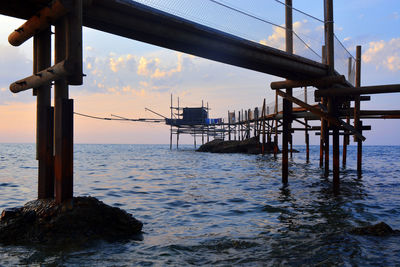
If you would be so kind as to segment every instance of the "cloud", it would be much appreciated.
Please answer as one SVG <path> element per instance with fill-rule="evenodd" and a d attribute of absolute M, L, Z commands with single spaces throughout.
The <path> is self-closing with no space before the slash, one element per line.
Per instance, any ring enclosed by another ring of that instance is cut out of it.
<path fill-rule="evenodd" d="M 179 53 L 160 50 L 156 53 L 146 54 L 139 56 L 132 54 L 124 54 L 110 53 L 105 56 L 99 56 L 90 53 L 84 60 L 84 72 L 88 74 L 84 81 L 85 87 L 80 91 L 84 93 L 132 94 L 138 97 L 144 97 L 143 89 L 147 92 L 168 92 L 173 88 L 177 88 L 183 76 L 184 70 L 190 71 L 193 67 L 193 61 L 197 58 Z"/>
<path fill-rule="evenodd" d="M 376 65 L 376 69 L 382 68 L 381 67 L 393 72 L 400 71 L 400 38 L 394 38 L 389 41 L 383 41 L 385 40 L 369 42 L 368 46 L 367 51 L 363 54 L 362 59 L 364 63 Z"/>
<path fill-rule="evenodd" d="M 316 60 L 320 60 L 320 57 L 315 53 L 319 54 L 320 52 L 323 41 L 323 34 L 324 30 L 323 26 L 305 19 L 293 23 L 293 30 L 295 34 L 293 36 L 293 49 L 294 54 L 306 57 L 312 59 Z M 259 43 L 268 46 L 279 49 L 285 51 L 286 47 L 286 30 L 283 25 L 279 27 L 275 25 L 271 34 L 266 38 L 259 41 Z"/>
<path fill-rule="evenodd" d="M 109 58 L 109 66 L 111 70 L 115 73 L 119 71 L 122 68 L 126 68 L 129 70 L 134 71 L 134 70 L 136 67 L 136 63 L 135 56 L 130 54 L 126 54 L 128 55 L 121 56 L 117 58 L 112 56 Z"/>
<path fill-rule="evenodd" d="M 8 102 L 17 100 L 21 102 L 28 102 L 33 100 L 31 91 L 23 92 L 16 94 L 11 93 L 8 89 L 10 84 L 18 80 L 26 77 L 32 75 L 32 60 L 25 56 L 20 48 L 13 47 L 6 45 L 0 45 L 0 89 L 0 105 Z"/>
<path fill-rule="evenodd" d="M 168 68 L 161 69 L 160 64 L 161 66 L 161 61 L 159 58 L 149 59 L 144 58 L 146 57 L 141 57 L 139 61 L 139 64 L 137 70 L 137 74 L 143 76 L 148 76 L 152 78 L 158 79 L 167 77 L 171 77 L 173 75 L 182 71 L 182 67 L 183 57 L 181 53 L 177 53 L 177 58 L 178 60 L 176 66 L 168 69 Z"/>

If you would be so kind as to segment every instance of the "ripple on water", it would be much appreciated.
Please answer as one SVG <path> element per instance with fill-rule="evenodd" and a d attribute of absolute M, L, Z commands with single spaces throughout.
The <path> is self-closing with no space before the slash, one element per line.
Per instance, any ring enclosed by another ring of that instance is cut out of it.
<path fill-rule="evenodd" d="M 235 154 L 223 155 L 191 152 L 191 146 L 182 146 L 184 150 L 169 150 L 169 146 L 159 145 L 75 145 L 75 191 L 77 195 L 95 195 L 106 203 L 123 208 L 145 223 L 143 241 L 115 243 L 100 243 L 84 248 L 45 249 L 40 247 L 26 248 L 10 248 L 0 247 L 0 265 L 79 265 L 83 263 L 89 266 L 112 265 L 120 266 L 133 265 L 179 266 L 196 265 L 254 266 L 275 265 L 307 266 L 311 265 L 382 266 L 400 266 L 400 240 L 396 238 L 377 238 L 353 236 L 347 233 L 353 226 L 369 224 L 383 220 L 389 223 L 393 228 L 400 229 L 400 194 L 399 169 L 400 147 L 363 147 L 365 168 L 362 179 L 357 179 L 356 162 L 356 147 L 348 146 L 348 166 L 341 170 L 342 195 L 332 198 L 332 181 L 323 177 L 322 171 L 319 167 L 319 147 L 311 147 L 311 163 L 305 163 L 305 147 L 299 147 L 300 153 L 294 154 L 290 164 L 289 187 L 281 187 L 280 154 L 276 160 L 270 155 L 260 156 Z M 35 145 L 0 144 L 2 170 L 0 174 L 0 208 L 18 206 L 36 197 L 36 189 L 37 163 L 34 158 Z"/>

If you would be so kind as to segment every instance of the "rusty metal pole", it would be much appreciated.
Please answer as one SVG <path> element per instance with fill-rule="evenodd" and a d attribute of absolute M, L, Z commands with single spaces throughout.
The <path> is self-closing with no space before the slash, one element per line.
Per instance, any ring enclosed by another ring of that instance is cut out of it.
<path fill-rule="evenodd" d="M 288 146 L 291 141 L 291 123 L 292 103 L 284 98 L 283 101 L 283 115 L 282 146 L 282 183 L 287 186 L 288 183 Z M 285 31 L 286 35 L 286 52 L 292 55 L 293 51 L 293 33 L 292 10 L 292 0 L 285 0 L 286 8 L 285 6 L 286 29 Z M 287 88 L 285 92 L 289 95 L 292 95 L 292 88 Z"/>
<path fill-rule="evenodd" d="M 360 87 L 361 85 L 361 46 L 357 46 L 356 49 L 356 72 L 355 83 L 355 87 Z M 360 95 L 356 95 L 355 98 L 354 119 L 354 125 L 357 130 L 361 132 L 362 127 L 361 129 L 360 112 Z M 362 172 L 362 141 L 359 139 L 357 139 L 357 169 L 358 177 L 361 178 Z"/>
<path fill-rule="evenodd" d="M 54 167 L 53 144 L 53 111 L 51 105 L 51 83 L 34 89 L 34 91 L 37 96 L 37 148 L 38 170 L 38 199 L 54 198 Z M 51 66 L 51 31 L 49 26 L 49 28 L 41 32 L 34 36 L 34 74 Z"/>

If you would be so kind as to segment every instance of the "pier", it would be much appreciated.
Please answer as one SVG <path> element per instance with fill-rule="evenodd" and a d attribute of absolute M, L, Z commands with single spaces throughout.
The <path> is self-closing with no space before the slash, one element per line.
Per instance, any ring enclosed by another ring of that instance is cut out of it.
<path fill-rule="evenodd" d="M 309 146 L 309 134 L 314 131 L 320 135 L 320 166 L 327 178 L 332 168 L 333 194 L 340 194 L 340 151 L 339 136 L 343 134 L 343 165 L 346 165 L 346 148 L 352 136 L 357 145 L 357 171 L 360 177 L 362 173 L 362 144 L 365 139 L 363 132 L 371 128 L 361 121 L 365 118 L 382 119 L 400 119 L 400 110 L 361 110 L 361 101 L 371 101 L 369 95 L 400 92 L 400 84 L 362 87 L 361 82 L 361 47 L 357 46 L 355 59 L 349 56 L 347 73 L 340 73 L 336 70 L 334 57 L 333 0 L 324 0 L 325 14 L 324 20 L 325 44 L 322 48 L 322 60 L 319 62 L 294 54 L 293 43 L 294 38 L 292 8 L 292 0 L 285 0 L 285 51 L 246 39 L 170 14 L 134 1 L 122 0 L 16 0 L 3 2 L 0 8 L 0 14 L 27 20 L 23 25 L 9 35 L 9 43 L 14 46 L 21 45 L 32 37 L 34 41 L 33 63 L 33 75 L 11 83 L 10 90 L 15 93 L 31 89 L 37 100 L 37 156 L 39 169 L 38 174 L 38 199 L 54 198 L 59 204 L 73 197 L 73 121 L 74 111 L 73 100 L 69 98 L 69 86 L 82 86 L 85 76 L 82 70 L 82 26 L 204 58 L 276 76 L 283 79 L 268 85 L 277 93 L 272 105 L 265 104 L 272 101 L 260 99 L 263 107 L 237 112 L 228 112 L 228 120 L 208 122 L 203 120 L 194 124 L 178 122 L 186 111 L 179 107 L 173 107 L 171 99 L 171 118 L 165 120 L 171 128 L 171 148 L 173 134 L 176 134 L 178 143 L 180 134 L 188 133 L 202 136 L 202 142 L 211 138 L 244 139 L 259 135 L 262 144 L 273 140 L 277 143 L 281 134 L 282 166 L 281 180 L 284 187 L 289 184 L 289 157 L 292 145 L 292 132 L 299 131 L 305 132 L 305 145 Z M 208 114 L 208 106 L 203 104 L 196 112 Z M 51 29 L 54 25 L 55 38 L 53 48 L 51 42 Z M 296 89 L 301 87 L 303 98 L 295 94 Z M 51 91 L 54 87 L 54 107 L 51 105 Z M 307 96 L 312 87 L 314 92 L 313 99 Z M 329 158 L 330 143 L 333 150 L 333 158 Z M 303 127 L 293 127 L 294 122 L 299 123 Z M 178 113 L 178 118 L 173 118 L 173 111 Z M 51 58 L 53 52 L 55 56 L 53 66 Z M 278 107 L 282 98 L 282 108 Z"/>

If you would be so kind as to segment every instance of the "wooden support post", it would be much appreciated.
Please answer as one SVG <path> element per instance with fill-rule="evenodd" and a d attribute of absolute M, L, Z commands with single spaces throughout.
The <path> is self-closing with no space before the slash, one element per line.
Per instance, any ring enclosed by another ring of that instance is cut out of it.
<path fill-rule="evenodd" d="M 73 196 L 73 100 L 71 99 L 57 98 L 55 105 L 56 114 L 55 119 L 55 146 L 56 150 L 55 161 L 55 190 L 56 202 L 59 203 L 71 199 Z"/>
<path fill-rule="evenodd" d="M 266 102 L 265 98 L 264 98 L 261 116 L 262 116 L 262 152 L 263 156 L 265 152 L 266 136 L 266 132 L 265 129 L 266 125 L 265 120 L 266 115 L 265 108 Z"/>
<path fill-rule="evenodd" d="M 55 194 L 56 202 L 60 203 L 73 197 L 73 102 L 68 100 L 68 85 L 66 79 L 64 78 L 55 81 L 55 121 L 54 125 L 55 147 Z M 62 61 L 66 58 L 68 37 L 67 34 L 67 27 L 68 21 L 66 17 L 64 17 L 59 20 L 55 26 L 55 62 L 56 64 Z"/>
<path fill-rule="evenodd" d="M 203 116 L 204 105 L 204 101 L 202 99 L 202 112 L 201 110 L 202 118 L 201 133 L 202 141 L 202 145 L 204 145 L 204 125 L 203 127 L 205 119 Z M 179 97 L 178 99 L 178 111 L 179 109 Z M 178 112 L 179 114 L 179 111 Z"/>
<path fill-rule="evenodd" d="M 286 186 L 288 183 L 288 145 L 291 140 L 291 123 L 292 103 L 288 100 L 284 98 L 283 101 L 283 115 L 282 146 L 282 183 Z M 292 10 L 292 0 L 286 0 L 285 4 L 286 32 L 285 30 L 286 38 L 286 52 L 292 55 L 293 51 L 293 33 Z M 292 94 L 292 88 L 287 88 L 285 93 L 291 96 Z"/>
<path fill-rule="evenodd" d="M 82 85 L 83 81 L 83 77 L 82 42 L 82 19 L 83 5 L 82 0 L 73 0 L 73 9 L 67 15 L 68 22 L 67 27 L 67 35 L 68 39 L 67 46 L 67 58 L 69 62 L 73 65 L 73 74 L 69 75 L 67 80 L 69 85 Z"/>
<path fill-rule="evenodd" d="M 275 160 L 277 158 L 278 148 L 278 122 L 277 118 L 278 110 L 278 91 L 276 91 L 275 96 L 275 112 L 274 116 L 275 124 L 275 128 L 274 145 L 274 156 Z"/>
<path fill-rule="evenodd" d="M 229 109 L 228 112 L 228 140 L 231 141 L 231 119 Z"/>
<path fill-rule="evenodd" d="M 196 150 L 196 130 L 194 126 L 193 130 L 194 142 L 194 147 Z"/>
<path fill-rule="evenodd" d="M 173 132 L 172 128 L 173 112 L 173 96 L 171 92 L 170 112 L 171 123 L 170 130 L 170 150 L 172 150 L 172 140 Z"/>
<path fill-rule="evenodd" d="M 207 142 L 209 142 L 209 124 L 207 124 Z M 207 118 L 209 118 L 209 105 L 207 101 Z"/>
<path fill-rule="evenodd" d="M 356 69 L 355 86 L 360 88 L 361 84 L 361 46 L 357 46 L 356 49 Z M 354 126 L 357 130 L 361 131 L 362 127 L 362 123 L 360 120 L 360 97 L 359 95 L 355 97 L 354 119 Z M 357 169 L 358 177 L 361 178 L 362 174 L 362 141 L 358 139 L 357 140 Z"/>
<path fill-rule="evenodd" d="M 325 139 L 324 135 L 326 130 L 326 125 L 327 121 L 322 118 L 321 119 L 321 127 L 320 146 L 320 168 L 322 168 L 324 164 L 324 161 Z M 326 64 L 326 47 L 324 46 L 322 46 L 322 63 Z M 326 101 L 324 101 L 324 98 L 321 98 L 321 103 L 322 105 L 326 105 Z"/>
<path fill-rule="evenodd" d="M 179 148 L 179 128 L 177 128 L 177 131 L 176 136 L 177 134 L 176 147 L 178 151 Z"/>
<path fill-rule="evenodd" d="M 329 69 L 330 76 L 334 74 L 334 40 L 333 17 L 333 0 L 325 0 L 325 43 L 327 51 L 327 62 Z M 330 123 L 329 126 L 333 131 L 332 141 L 333 149 L 333 190 L 334 194 L 338 194 L 340 185 L 339 174 L 339 131 L 337 125 Z M 333 97 L 328 97 L 328 112 L 331 116 L 336 117 L 338 116 L 337 109 L 337 100 Z"/>
<path fill-rule="evenodd" d="M 38 199 L 54 198 L 54 167 L 53 144 L 53 124 L 54 118 L 53 110 L 51 107 L 51 86 L 50 83 L 35 89 L 37 97 L 37 148 L 38 170 Z M 47 68 L 51 65 L 51 32 L 49 28 L 34 36 L 34 73 L 36 73 Z"/>
<path fill-rule="evenodd" d="M 176 136 L 177 134 L 176 146 L 177 151 L 179 148 L 179 127 L 177 127 Z M 179 100 L 179 96 L 177 99 L 178 106 L 177 104 L 177 116 L 179 120 L 180 118 L 180 109 Z"/>
<path fill-rule="evenodd" d="M 308 164 L 309 160 L 309 140 L 308 125 L 308 121 L 309 120 L 305 119 L 305 135 L 306 151 L 306 161 Z M 307 97 L 307 87 L 304 87 L 304 100 L 307 105 L 308 100 Z"/>

